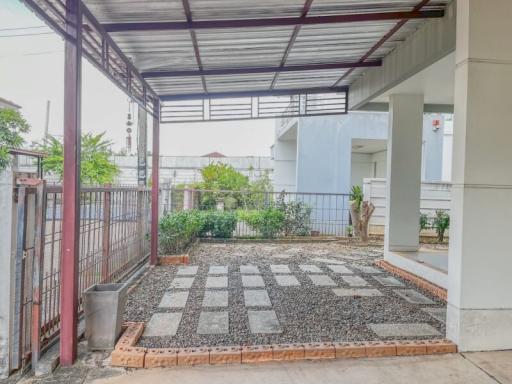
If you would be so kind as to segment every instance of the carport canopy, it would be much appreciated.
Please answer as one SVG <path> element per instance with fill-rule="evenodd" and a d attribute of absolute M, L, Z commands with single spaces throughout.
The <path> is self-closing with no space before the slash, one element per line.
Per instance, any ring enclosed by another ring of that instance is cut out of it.
<path fill-rule="evenodd" d="M 443 17 L 447 0 L 197 0 L 22 0 L 25 4 L 65 39 L 64 177 L 63 188 L 62 274 L 60 363 L 64 366 L 72 364 L 76 357 L 78 300 L 78 259 L 80 212 L 80 116 L 81 58 L 85 57 L 143 108 L 153 115 L 153 151 L 151 247 L 151 263 L 156 264 L 158 247 L 159 139 L 159 122 L 210 120 L 347 113 L 348 87 L 370 67 L 380 66 L 384 57 L 421 25 L 425 19 Z"/>

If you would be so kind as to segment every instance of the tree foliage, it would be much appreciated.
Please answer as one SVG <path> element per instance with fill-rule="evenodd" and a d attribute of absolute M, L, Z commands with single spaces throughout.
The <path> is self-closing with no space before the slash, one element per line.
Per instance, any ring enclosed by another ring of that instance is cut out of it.
<path fill-rule="evenodd" d="M 119 168 L 110 160 L 112 142 L 105 139 L 105 133 L 95 135 L 91 133 L 87 133 L 81 137 L 81 171 L 80 178 L 82 183 L 89 184 L 105 184 L 112 183 L 115 177 L 119 172 Z M 43 160 L 43 166 L 45 170 L 55 173 L 62 181 L 64 169 L 64 152 L 63 143 L 56 138 L 50 136 L 44 143 L 41 149 L 48 155 Z"/>
<path fill-rule="evenodd" d="M 0 171 L 4 170 L 9 165 L 10 159 L 9 150 L 21 147 L 24 142 L 24 140 L 21 134 L 29 132 L 30 128 L 29 124 L 23 117 L 19 111 L 12 109 L 0 109 Z"/>

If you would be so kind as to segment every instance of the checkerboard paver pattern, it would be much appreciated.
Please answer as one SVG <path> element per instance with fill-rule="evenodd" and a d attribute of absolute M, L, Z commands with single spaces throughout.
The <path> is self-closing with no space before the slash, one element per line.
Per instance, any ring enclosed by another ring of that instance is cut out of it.
<path fill-rule="evenodd" d="M 232 326 L 242 326 L 238 324 L 230 324 L 230 316 L 235 311 L 244 311 L 233 318 L 238 320 L 245 318 L 246 325 L 252 334 L 280 334 L 287 328 L 288 314 L 280 312 L 280 300 L 291 300 L 285 292 L 296 292 L 295 296 L 300 297 L 301 290 L 314 289 L 323 289 L 325 294 L 343 300 L 351 299 L 368 300 L 385 300 L 387 296 L 394 295 L 403 300 L 404 304 L 418 306 L 422 312 L 441 323 L 445 322 L 446 310 L 428 297 L 416 290 L 408 288 L 402 281 L 375 267 L 327 258 L 313 258 L 314 264 L 287 264 L 285 259 L 282 264 L 228 266 L 224 265 L 191 265 L 177 267 L 168 288 L 164 293 L 144 332 L 144 336 L 175 337 L 183 325 L 182 319 L 185 312 L 192 311 L 197 314 L 196 331 L 198 335 L 228 335 Z M 410 322 L 401 324 L 391 323 L 373 323 L 365 326 L 380 338 L 440 336 L 440 332 L 428 323 Z M 235 293 L 230 284 L 231 279 L 237 279 L 241 284 L 242 308 L 232 306 Z M 275 289 L 281 293 L 276 296 L 272 293 Z M 201 294 L 191 295 L 191 291 Z M 190 302 L 193 295 L 195 302 Z"/>

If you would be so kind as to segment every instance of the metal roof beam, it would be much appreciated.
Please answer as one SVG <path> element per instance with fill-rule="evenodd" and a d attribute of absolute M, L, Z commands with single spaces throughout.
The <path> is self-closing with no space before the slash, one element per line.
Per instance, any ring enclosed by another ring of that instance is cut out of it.
<path fill-rule="evenodd" d="M 362 63 L 366 60 L 378 49 L 388 40 L 400 29 L 405 25 L 408 19 L 404 18 L 399 21 L 375 44 L 362 56 L 358 63 Z M 412 12 L 422 12 L 421 9 L 431 0 L 422 0 L 415 6 Z M 353 72 L 355 68 L 351 68 L 332 85 L 337 86 Z M 444 17 L 444 10 L 443 15 Z"/>
<path fill-rule="evenodd" d="M 247 74 L 266 73 L 278 73 L 285 72 L 308 71 L 325 70 L 370 67 L 377 67 L 382 65 L 382 60 L 375 60 L 362 63 L 358 62 L 347 62 L 318 64 L 296 65 L 281 67 L 252 67 L 230 68 L 219 68 L 213 69 L 191 70 L 165 71 L 150 71 L 142 72 L 142 76 L 146 79 L 151 78 L 165 78 L 189 76 L 227 75 Z"/>
<path fill-rule="evenodd" d="M 314 94 L 325 93 L 348 92 L 348 87 L 342 86 L 344 87 L 323 87 L 299 89 L 266 90 L 258 91 L 249 91 L 227 92 L 219 92 L 173 95 L 174 94 L 165 95 L 160 95 L 160 101 L 171 101 L 188 100 L 207 99 L 230 98 L 235 98 L 273 96 L 281 96 L 301 94 Z"/>
<path fill-rule="evenodd" d="M 423 11 L 413 10 L 415 11 L 367 13 L 303 17 L 268 18 L 258 19 L 243 19 L 221 20 L 196 21 L 174 22 L 142 22 L 120 23 L 104 23 L 103 26 L 106 31 L 111 32 L 138 31 L 175 30 L 184 30 L 244 28 L 313 25 L 378 21 L 419 19 L 440 18 L 444 16 L 444 10 L 435 10 Z"/>

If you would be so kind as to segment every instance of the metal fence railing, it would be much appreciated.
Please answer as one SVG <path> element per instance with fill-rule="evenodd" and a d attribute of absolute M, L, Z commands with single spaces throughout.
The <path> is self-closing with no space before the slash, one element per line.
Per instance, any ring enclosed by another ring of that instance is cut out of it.
<path fill-rule="evenodd" d="M 17 203 L 16 253 L 16 294 L 14 332 L 17 336 L 14 341 L 13 366 L 19 366 L 38 359 L 40 352 L 55 340 L 60 330 L 61 245 L 62 239 L 62 186 L 46 186 L 43 182 L 28 184 L 18 184 L 14 192 Z M 121 281 L 134 268 L 147 259 L 150 249 L 150 190 L 146 188 L 130 187 L 100 186 L 98 187 L 81 187 L 80 204 L 79 282 L 79 310 L 82 311 L 81 297 L 84 290 L 96 283 L 113 282 Z"/>
<path fill-rule="evenodd" d="M 349 223 L 349 194 L 323 193 L 277 192 L 231 191 L 217 191 L 190 189 L 180 189 L 168 188 L 161 191 L 161 212 L 165 214 L 189 209 L 206 210 L 210 209 L 236 211 L 251 210 L 259 210 L 272 207 L 293 209 L 297 210 L 299 206 L 310 211 L 307 224 L 313 234 L 328 236 L 346 236 Z M 251 237 L 257 235 L 243 220 L 239 220 L 233 236 L 238 237 Z M 295 203 L 292 208 L 291 203 Z M 281 236 L 285 235 L 284 231 Z"/>

